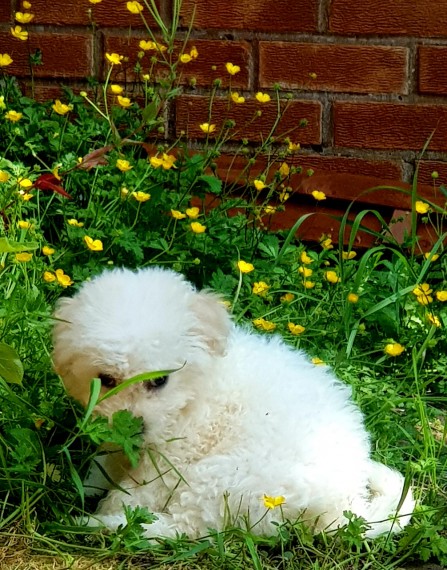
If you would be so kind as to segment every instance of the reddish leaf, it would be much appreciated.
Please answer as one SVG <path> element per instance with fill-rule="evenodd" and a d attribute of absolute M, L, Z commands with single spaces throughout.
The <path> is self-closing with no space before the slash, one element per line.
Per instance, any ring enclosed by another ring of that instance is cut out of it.
<path fill-rule="evenodd" d="M 96 150 L 89 153 L 82 158 L 82 162 L 79 163 L 78 168 L 80 168 L 88 170 L 94 167 L 101 165 L 108 165 L 108 160 L 106 156 L 105 157 L 106 153 L 112 150 L 113 146 L 109 145 Z"/>
<path fill-rule="evenodd" d="M 50 173 L 46 173 L 41 175 L 35 182 L 32 186 L 40 190 L 50 190 L 54 192 L 59 194 L 64 197 L 70 199 L 72 198 L 63 188 L 60 184 L 60 181 L 57 177 Z"/>

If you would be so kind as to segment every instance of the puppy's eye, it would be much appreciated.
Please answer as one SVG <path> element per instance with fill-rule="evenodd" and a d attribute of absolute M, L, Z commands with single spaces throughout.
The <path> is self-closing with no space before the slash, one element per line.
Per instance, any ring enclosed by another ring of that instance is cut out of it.
<path fill-rule="evenodd" d="M 102 386 L 108 388 L 112 388 L 116 386 L 116 379 L 110 375 L 101 373 L 97 375 L 100 380 L 102 385 Z"/>
<path fill-rule="evenodd" d="M 164 376 L 148 381 L 144 382 L 146 389 L 150 390 L 154 388 L 159 388 L 163 386 L 167 383 L 168 379 L 168 376 Z"/>

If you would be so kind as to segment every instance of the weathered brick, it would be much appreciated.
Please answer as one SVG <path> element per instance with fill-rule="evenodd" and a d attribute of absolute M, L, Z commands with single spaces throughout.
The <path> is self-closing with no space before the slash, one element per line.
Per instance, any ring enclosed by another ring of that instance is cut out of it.
<path fill-rule="evenodd" d="M 223 97 L 214 99 L 210 122 L 208 120 L 209 114 L 209 98 L 202 96 L 183 96 L 176 101 L 176 131 L 178 136 L 183 130 L 189 138 L 204 138 L 204 134 L 198 126 L 206 121 L 216 125 L 216 133 L 218 133 L 227 119 L 232 119 L 236 122 L 236 126 L 231 132 L 231 139 L 238 140 L 245 138 L 255 141 L 260 141 L 268 135 L 277 117 L 276 102 L 272 101 L 262 105 L 252 98 L 248 100 L 243 104 L 230 104 L 229 100 Z M 286 134 L 302 144 L 319 144 L 321 140 L 321 103 L 311 101 L 292 101 L 287 103 L 287 108 L 275 132 L 275 136 L 279 138 Z M 307 120 L 307 125 L 299 127 L 303 120 Z M 262 113 L 260 117 L 255 116 L 258 110 Z"/>
<path fill-rule="evenodd" d="M 447 162 L 443 161 L 429 160 L 423 160 L 419 162 L 418 182 L 424 184 L 431 185 L 434 190 L 437 187 L 442 183 L 445 187 L 447 184 Z M 438 172 L 439 177 L 433 180 L 432 174 L 433 172 Z M 439 197 L 443 196 L 438 190 Z"/>
<path fill-rule="evenodd" d="M 8 23 L 12 22 L 12 7 L 11 0 L 2 0 L 2 2 L 0 2 L 0 22 L 4 23 L 2 22 Z"/>
<path fill-rule="evenodd" d="M 447 150 L 447 105 L 376 103 L 356 103 L 340 101 L 335 103 L 333 111 L 334 129 L 334 141 L 336 146 L 355 148 L 388 149 L 407 149 L 422 150 L 429 137 L 434 133 L 428 148 L 434 150 Z"/>
<path fill-rule="evenodd" d="M 35 77 L 46 78 L 85 78 L 93 73 L 93 48 L 91 35 L 79 33 L 64 34 L 54 33 L 30 33 L 28 41 L 23 41 L 13 38 L 10 33 L 0 32 L 0 43 L 4 51 L 11 55 L 13 62 L 7 69 L 7 73 L 19 76 L 30 76 L 29 55 L 41 51 L 42 65 L 35 65 L 33 71 Z"/>
<path fill-rule="evenodd" d="M 198 87 L 210 87 L 216 79 L 221 79 L 223 88 L 230 85 L 236 89 L 247 89 L 249 85 L 249 66 L 251 47 L 246 41 L 236 42 L 213 40 L 195 40 L 188 43 L 185 53 L 188 53 L 192 46 L 196 46 L 199 56 L 187 64 L 179 64 L 180 80 L 181 84 L 188 84 L 194 78 Z M 148 38 L 141 36 L 137 37 L 112 35 L 106 34 L 104 43 L 106 52 L 116 52 L 129 58 L 129 62 L 126 79 L 132 81 L 135 77 L 133 69 L 137 57 L 137 53 L 141 51 L 138 45 L 140 40 Z M 155 52 L 147 51 L 141 62 L 143 66 L 143 73 L 147 73 L 151 66 L 150 58 Z M 228 75 L 224 64 L 230 61 L 241 68 L 240 72 L 233 76 Z M 178 49 L 174 56 L 174 62 L 178 56 L 183 45 L 180 41 L 177 45 Z M 116 71 L 119 75 L 123 70 L 117 67 Z M 158 67 L 159 72 L 163 70 Z"/>
<path fill-rule="evenodd" d="M 408 50 L 402 47 L 307 43 L 283 42 L 267 42 L 261 41 L 259 45 L 260 55 L 260 86 L 270 87 L 277 82 L 284 88 L 358 93 L 406 93 L 406 70 Z"/>
<path fill-rule="evenodd" d="M 330 11 L 329 26 L 329 31 L 340 34 L 379 35 L 404 35 L 422 37 L 447 37 L 447 0 L 418 0 L 410 3 L 406 0 L 370 0 L 364 3 L 357 0 L 333 0 Z"/>
<path fill-rule="evenodd" d="M 184 0 L 182 8 L 182 26 L 188 26 L 191 21 L 195 8 L 194 27 L 200 29 L 237 29 L 257 31 L 292 32 L 315 31 L 317 27 L 318 7 L 318 0 L 302 0 L 298 1 L 280 0 L 273 2 L 269 0 L 225 0 Z"/>
<path fill-rule="evenodd" d="M 418 87 L 420 93 L 437 94 L 447 94 L 447 77 L 445 70 L 447 67 L 447 47 L 435 46 L 420 46 L 418 50 L 419 62 Z"/>

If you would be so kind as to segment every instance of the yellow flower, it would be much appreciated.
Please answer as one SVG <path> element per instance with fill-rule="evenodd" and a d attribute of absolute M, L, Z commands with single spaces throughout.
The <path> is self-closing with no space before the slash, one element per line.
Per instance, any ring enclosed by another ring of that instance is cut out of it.
<path fill-rule="evenodd" d="M 446 302 L 447 300 L 447 291 L 443 290 L 436 292 L 436 297 L 438 301 L 442 302 Z"/>
<path fill-rule="evenodd" d="M 439 255 L 431 252 L 427 252 L 423 254 L 426 260 L 427 259 L 431 262 L 432 262 L 436 261 L 439 257 Z"/>
<path fill-rule="evenodd" d="M 148 74 L 144 74 L 143 73 L 142 78 L 145 81 L 149 81 L 150 77 L 150 75 Z"/>
<path fill-rule="evenodd" d="M 325 277 L 327 281 L 333 284 L 334 284 L 338 283 L 341 279 L 340 278 L 335 271 L 331 270 L 325 272 Z"/>
<path fill-rule="evenodd" d="M 261 191 L 262 190 L 265 188 L 265 184 L 262 180 L 258 179 L 255 179 L 253 183 L 257 191 Z"/>
<path fill-rule="evenodd" d="M 301 334 L 305 331 L 305 327 L 301 326 L 302 325 L 291 323 L 292 322 L 288 323 L 288 328 L 291 333 L 291 334 L 296 335 L 296 336 Z"/>
<path fill-rule="evenodd" d="M 426 305 L 434 301 L 431 295 L 433 291 L 428 283 L 423 283 L 414 288 L 412 292 L 417 297 L 417 301 L 422 305 Z"/>
<path fill-rule="evenodd" d="M 132 169 L 133 167 L 128 160 L 122 159 L 117 159 L 116 163 L 116 167 L 122 172 L 126 172 Z"/>
<path fill-rule="evenodd" d="M 79 221 L 75 219 L 71 219 L 67 220 L 67 222 L 68 224 L 74 227 L 82 228 L 84 225 L 84 223 Z"/>
<path fill-rule="evenodd" d="M 317 190 L 315 190 L 311 192 L 311 193 L 315 200 L 320 201 L 325 200 L 326 198 L 326 196 L 324 192 Z"/>
<path fill-rule="evenodd" d="M 417 212 L 421 214 L 425 214 L 429 211 L 430 207 L 429 204 L 426 203 L 422 201 L 416 201 L 415 204 L 415 208 Z"/>
<path fill-rule="evenodd" d="M 306 279 L 303 283 L 304 287 L 307 289 L 311 289 L 315 287 L 315 283 L 311 281 L 307 280 Z"/>
<path fill-rule="evenodd" d="M 17 112 L 13 110 L 9 110 L 5 115 L 5 118 L 10 121 L 13 122 L 18 122 L 23 116 L 24 115 L 20 112 Z"/>
<path fill-rule="evenodd" d="M 181 54 L 179 58 L 180 62 L 183 63 L 188 63 L 192 60 L 192 56 L 189 54 Z"/>
<path fill-rule="evenodd" d="M 317 74 L 315 72 L 311 72 L 310 71 L 309 76 L 311 79 L 315 79 L 317 78 Z"/>
<path fill-rule="evenodd" d="M 30 229 L 33 227 L 32 223 L 29 222 L 24 220 L 21 220 L 17 222 L 17 226 L 21 229 Z"/>
<path fill-rule="evenodd" d="M 55 272 L 58 283 L 64 288 L 69 286 L 73 284 L 73 283 L 72 279 L 67 275 L 63 273 L 65 272 L 61 269 L 57 269 Z"/>
<path fill-rule="evenodd" d="M 400 355 L 405 351 L 405 347 L 398 343 L 390 343 L 385 346 L 384 351 L 387 355 L 395 357 Z"/>
<path fill-rule="evenodd" d="M 268 496 L 264 494 L 263 499 L 263 501 L 265 508 L 269 509 L 273 509 L 285 503 L 285 499 L 284 496 L 278 496 L 274 497 Z"/>
<path fill-rule="evenodd" d="M 20 40 L 25 41 L 28 39 L 28 33 L 25 29 L 24 31 L 21 26 L 14 26 L 16 27 L 10 29 L 11 33 L 13 37 Z"/>
<path fill-rule="evenodd" d="M 279 194 L 279 198 L 281 202 L 284 202 L 288 200 L 290 196 L 289 192 L 287 192 L 288 188 L 286 188 Z"/>
<path fill-rule="evenodd" d="M 245 98 L 242 96 L 240 96 L 238 92 L 234 92 L 232 93 L 231 94 L 231 98 L 233 102 L 237 104 L 241 104 L 245 102 Z"/>
<path fill-rule="evenodd" d="M 116 95 L 121 95 L 124 90 L 125 89 L 121 86 L 117 84 L 111 84 L 110 87 L 111 92 Z"/>
<path fill-rule="evenodd" d="M 253 283 L 252 292 L 255 295 L 263 296 L 267 293 L 270 288 L 270 286 L 266 283 L 262 281 L 258 282 Z"/>
<path fill-rule="evenodd" d="M 33 195 L 20 189 L 18 193 L 20 198 L 25 202 L 26 202 L 30 201 L 33 197 Z"/>
<path fill-rule="evenodd" d="M 8 181 L 10 176 L 9 175 L 7 172 L 0 170 L 0 183 L 3 183 Z"/>
<path fill-rule="evenodd" d="M 261 103 L 267 103 L 271 101 L 270 95 L 266 94 L 268 93 L 257 92 L 255 95 L 256 100 Z"/>
<path fill-rule="evenodd" d="M 48 246 L 44 246 L 42 249 L 42 254 L 48 256 L 50 256 L 54 254 L 55 253 L 55 249 Z"/>
<path fill-rule="evenodd" d="M 58 114 L 60 115 L 64 115 L 71 111 L 73 107 L 70 105 L 63 104 L 58 98 L 52 106 L 53 110 Z"/>
<path fill-rule="evenodd" d="M 356 257 L 357 255 L 358 254 L 354 251 L 344 252 L 343 250 L 342 255 L 343 260 L 350 260 Z"/>
<path fill-rule="evenodd" d="M 270 332 L 276 329 L 276 324 L 270 321 L 268 321 L 263 318 L 257 318 L 252 321 L 255 326 L 259 329 L 268 332 Z"/>
<path fill-rule="evenodd" d="M 302 266 L 301 265 L 298 269 L 298 272 L 303 275 L 304 278 L 310 277 L 313 273 L 313 270 L 309 268 Z"/>
<path fill-rule="evenodd" d="M 312 363 L 317 366 L 325 365 L 325 362 L 321 359 L 317 357 L 313 357 L 311 360 Z"/>
<path fill-rule="evenodd" d="M 347 298 L 348 302 L 353 303 L 353 304 L 357 303 L 359 299 L 359 295 L 351 292 L 351 293 L 348 294 Z"/>
<path fill-rule="evenodd" d="M 141 49 L 145 51 L 154 50 L 157 48 L 157 44 L 153 41 L 151 41 L 141 40 L 139 43 L 140 50 Z"/>
<path fill-rule="evenodd" d="M 268 205 L 264 208 L 264 213 L 270 215 L 275 213 L 276 212 L 276 208 L 274 206 Z"/>
<path fill-rule="evenodd" d="M 174 155 L 169 155 L 165 153 L 163 153 L 162 158 L 162 167 L 163 169 L 168 170 L 174 167 L 174 162 L 175 164 L 176 159 Z"/>
<path fill-rule="evenodd" d="M 280 301 L 284 303 L 288 303 L 294 300 L 295 296 L 293 293 L 286 293 L 280 297 Z"/>
<path fill-rule="evenodd" d="M 427 313 L 427 315 L 426 315 L 429 322 L 436 327 L 441 327 L 441 323 L 438 317 L 432 313 Z"/>
<path fill-rule="evenodd" d="M 230 75 L 234 75 L 240 72 L 240 66 L 234 64 L 230 62 L 228 62 L 224 65 L 226 65 L 226 69 L 227 71 Z"/>
<path fill-rule="evenodd" d="M 290 168 L 287 164 L 286 162 L 283 162 L 278 170 L 279 173 L 284 177 L 288 176 L 290 172 Z"/>
<path fill-rule="evenodd" d="M 94 240 L 94 239 L 86 235 L 85 237 L 84 235 L 84 240 L 88 248 L 92 251 L 102 251 L 103 249 L 103 245 L 102 241 L 98 239 Z"/>
<path fill-rule="evenodd" d="M 300 255 L 300 259 L 301 263 L 308 264 L 314 263 L 313 262 L 314 260 L 304 251 L 302 251 Z"/>
<path fill-rule="evenodd" d="M 4 101 L 4 95 L 1 95 L 0 98 L 0 110 L 2 110 L 6 108 L 6 105 Z"/>
<path fill-rule="evenodd" d="M 22 24 L 26 24 L 30 23 L 33 19 L 34 18 L 34 14 L 25 12 L 16 12 L 15 15 L 15 20 L 20 23 Z"/>
<path fill-rule="evenodd" d="M 89 0 L 90 3 L 95 4 L 99 3 L 103 0 Z"/>
<path fill-rule="evenodd" d="M 106 57 L 109 62 L 113 65 L 119 65 L 121 64 L 121 60 L 125 57 L 123 56 L 122 56 L 117 53 L 113 52 L 114 53 L 106 53 Z"/>
<path fill-rule="evenodd" d="M 192 222 L 190 225 L 191 229 L 194 233 L 199 234 L 204 233 L 206 230 L 206 226 L 201 224 L 200 222 Z"/>
<path fill-rule="evenodd" d="M 196 46 L 193 46 L 190 51 L 190 55 L 192 59 L 197 59 L 197 58 L 199 54 L 197 49 Z"/>
<path fill-rule="evenodd" d="M 200 210 L 199 209 L 198 207 L 190 207 L 192 208 L 187 208 L 185 211 L 187 216 L 192 219 L 196 219 L 199 215 Z"/>
<path fill-rule="evenodd" d="M 171 214 L 174 219 L 182 219 L 186 218 L 186 214 L 185 214 L 180 211 L 175 210 L 171 209 Z"/>
<path fill-rule="evenodd" d="M 18 178 L 17 182 L 21 188 L 29 189 L 30 188 L 33 186 L 33 182 L 30 179 L 26 178 Z"/>
<path fill-rule="evenodd" d="M 133 14 L 138 14 L 142 12 L 143 10 L 143 5 L 138 2 L 134 0 L 133 1 L 129 1 L 126 5 L 129 12 Z"/>
<path fill-rule="evenodd" d="M 289 140 L 288 147 L 288 151 L 291 152 L 297 151 L 300 150 L 300 144 L 298 143 L 294 143 L 290 141 Z"/>
<path fill-rule="evenodd" d="M 210 124 L 205 122 L 199 125 L 200 128 L 204 133 L 209 134 L 214 132 L 216 128 L 216 125 L 214 124 Z"/>
<path fill-rule="evenodd" d="M 31 8 L 32 4 L 29 1 L 25 0 L 22 3 L 22 7 L 27 10 Z"/>
<path fill-rule="evenodd" d="M 123 107 L 123 108 L 127 108 L 131 106 L 132 104 L 132 100 L 131 102 L 130 98 L 119 95 L 118 94 L 117 98 L 119 105 Z"/>
<path fill-rule="evenodd" d="M 151 195 L 142 191 L 131 192 L 132 197 L 137 201 L 141 203 L 143 203 L 147 201 L 151 198 Z"/>
<path fill-rule="evenodd" d="M 44 281 L 50 283 L 50 282 L 54 282 L 56 279 L 56 275 L 49 271 L 45 271 L 43 275 L 43 277 Z"/>
<path fill-rule="evenodd" d="M 126 187 L 122 187 L 120 190 L 120 197 L 123 199 L 127 197 L 129 193 L 129 191 Z"/>
<path fill-rule="evenodd" d="M 322 239 L 320 238 L 321 239 L 320 244 L 323 249 L 328 250 L 333 249 L 332 240 L 330 236 L 326 237 L 322 236 Z"/>
<path fill-rule="evenodd" d="M 237 262 L 237 266 L 240 272 L 246 274 L 251 272 L 255 269 L 253 265 L 253 264 L 246 262 L 242 260 L 240 260 Z"/>
<path fill-rule="evenodd" d="M 29 261 L 32 259 L 33 255 L 32 253 L 22 252 L 24 253 L 18 253 L 15 255 L 15 259 L 20 262 L 24 262 L 24 263 Z"/>

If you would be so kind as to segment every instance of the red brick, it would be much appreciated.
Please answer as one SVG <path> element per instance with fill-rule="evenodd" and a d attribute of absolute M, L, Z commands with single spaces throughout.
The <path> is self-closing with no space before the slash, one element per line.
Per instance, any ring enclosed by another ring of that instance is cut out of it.
<path fill-rule="evenodd" d="M 445 71 L 447 67 L 447 47 L 433 46 L 420 46 L 418 50 L 419 62 L 419 66 L 418 85 L 420 93 L 437 94 L 447 94 L 447 77 Z"/>
<path fill-rule="evenodd" d="M 261 104 L 251 97 L 243 104 L 230 104 L 227 98 L 215 98 L 210 122 L 208 119 L 209 97 L 197 96 L 184 96 L 176 100 L 176 126 L 177 136 L 182 131 L 186 132 L 188 138 L 204 138 L 205 136 L 198 126 L 206 121 L 217 125 L 215 133 L 219 132 L 226 119 L 235 119 L 236 125 L 232 132 L 231 138 L 236 141 L 245 138 L 255 141 L 260 141 L 268 135 L 277 116 L 276 104 L 273 100 L 265 104 Z M 275 132 L 275 137 L 285 136 L 286 133 L 302 144 L 321 144 L 321 106 L 320 102 L 300 101 L 291 101 Z M 303 119 L 307 119 L 307 126 L 299 127 L 300 123 Z M 262 111 L 262 115 L 256 119 L 255 115 L 258 110 Z"/>
<path fill-rule="evenodd" d="M 406 93 L 406 70 L 408 49 L 402 47 L 304 43 L 286 42 L 260 42 L 260 86 L 269 87 L 278 82 L 284 88 L 359 93 Z M 310 73 L 316 73 L 316 78 L 311 78 Z"/>
<path fill-rule="evenodd" d="M 329 31 L 341 34 L 380 35 L 404 35 L 422 37 L 447 37 L 447 0 L 417 0 L 410 2 L 406 0 L 370 0 L 366 1 L 352 0 L 333 0 L 331 7 L 329 22 Z"/>
<path fill-rule="evenodd" d="M 89 34 L 75 33 L 66 35 L 57 33 L 38 33 L 30 32 L 29 41 L 21 41 L 12 37 L 10 33 L 0 32 L 0 44 L 3 50 L 11 55 L 13 63 L 6 68 L 6 72 L 19 76 L 30 76 L 29 59 L 29 54 L 33 54 L 39 49 L 42 54 L 42 65 L 34 66 L 34 76 L 42 78 L 46 77 L 57 78 L 85 78 L 93 73 L 93 53 L 92 38 Z"/>
<path fill-rule="evenodd" d="M 117 27 L 125 27 L 139 28 L 143 27 L 141 16 L 132 14 L 127 10 L 125 1 L 115 2 L 106 1 L 96 4 L 92 4 L 85 0 L 32 0 L 32 7 L 29 11 L 36 15 L 32 24 L 48 24 L 64 26 L 69 25 L 87 25 L 94 24 L 98 26 Z"/>
<path fill-rule="evenodd" d="M 447 186 L 447 162 L 443 161 L 427 160 L 423 160 L 419 162 L 418 181 L 423 184 L 431 185 L 434 190 L 437 187 L 442 184 Z M 436 180 L 432 178 L 432 172 L 437 172 L 439 176 Z"/>
<path fill-rule="evenodd" d="M 246 42 L 236 42 L 213 40 L 195 40 L 188 43 L 186 54 L 192 46 L 196 46 L 199 55 L 197 59 L 185 64 L 179 64 L 180 82 L 187 85 L 193 77 L 199 87 L 210 87 L 216 79 L 222 79 L 222 87 L 229 87 L 231 78 L 231 87 L 238 89 L 247 89 L 249 85 L 249 63 L 251 51 L 251 46 Z M 132 71 L 140 49 L 138 45 L 140 40 L 147 38 L 139 37 L 105 35 L 105 52 L 117 52 L 129 58 L 127 80 L 133 80 L 136 76 Z M 226 72 L 225 63 L 230 61 L 242 69 L 238 74 L 231 76 Z M 150 57 L 155 53 L 148 51 L 142 60 L 143 73 L 147 73 L 151 66 Z M 178 42 L 178 55 L 183 44 Z M 122 70 L 118 68 L 116 72 L 120 73 Z"/>
<path fill-rule="evenodd" d="M 0 22 L 3 23 L 12 23 L 12 15 L 11 17 L 12 11 L 11 0 L 2 0 L 2 2 L 0 2 Z"/>
<path fill-rule="evenodd" d="M 333 111 L 334 129 L 334 141 L 336 146 L 355 148 L 388 149 L 408 149 L 421 150 L 430 136 L 434 133 L 429 146 L 430 150 L 447 150 L 447 105 L 418 105 L 386 103 L 367 103 L 335 102 Z"/>
<path fill-rule="evenodd" d="M 186 27 L 191 21 L 195 7 L 194 27 L 200 29 L 240 29 L 248 31 L 296 32 L 311 31 L 316 31 L 317 27 L 318 5 L 318 0 L 277 0 L 273 2 L 269 0 L 225 0 L 184 0 L 182 8 L 182 25 Z"/>

